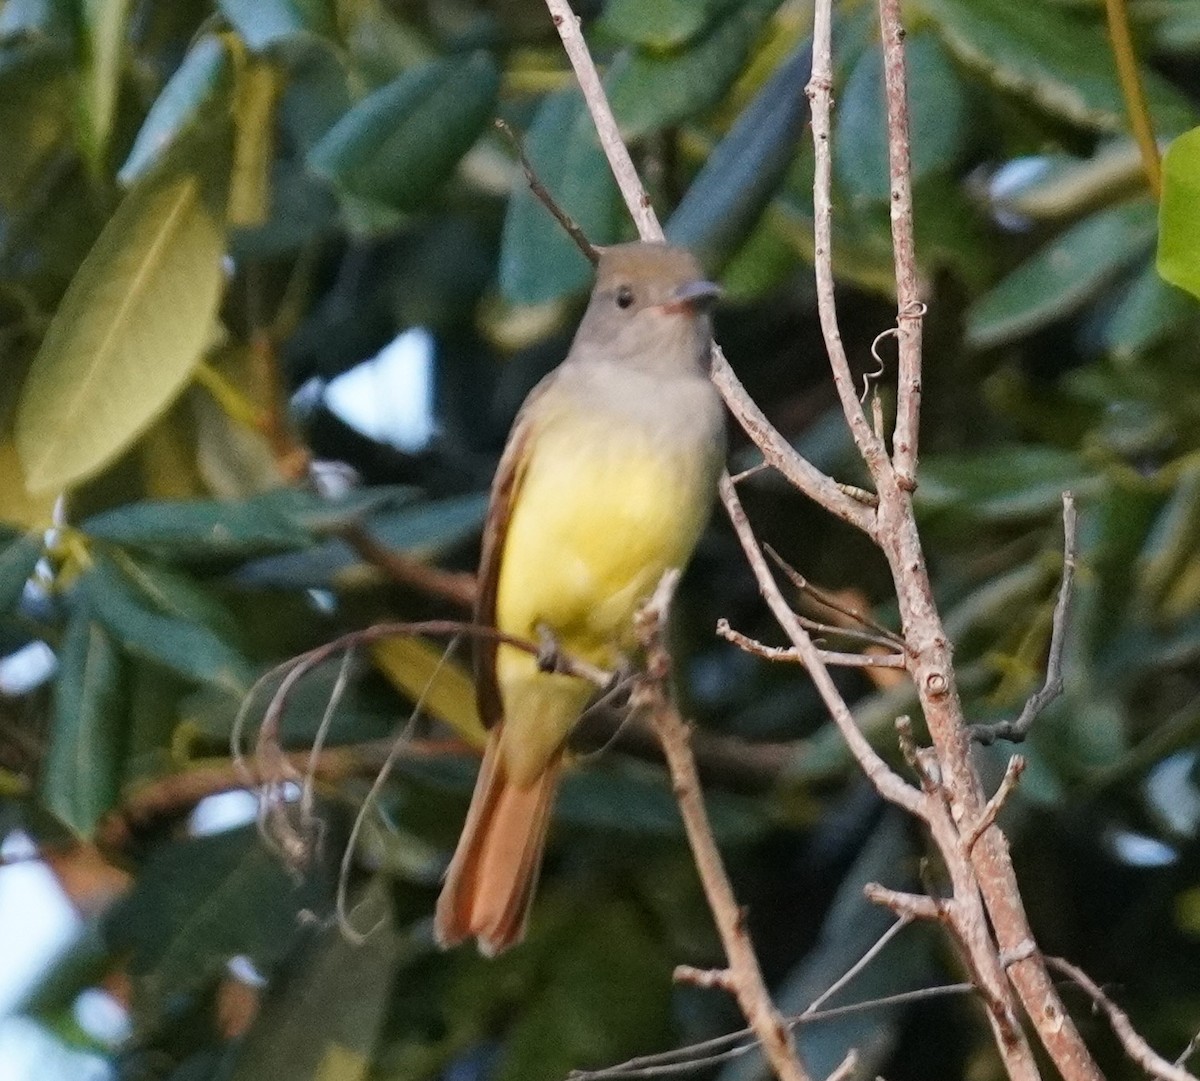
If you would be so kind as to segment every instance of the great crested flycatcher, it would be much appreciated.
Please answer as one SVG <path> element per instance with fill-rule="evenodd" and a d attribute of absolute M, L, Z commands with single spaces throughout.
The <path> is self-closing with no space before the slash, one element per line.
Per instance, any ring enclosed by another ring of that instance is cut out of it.
<path fill-rule="evenodd" d="M 708 309 L 720 290 L 703 276 L 690 252 L 663 244 L 638 242 L 603 249 L 590 302 L 565 360 L 531 392 L 513 425 L 493 483 L 482 547 L 476 622 L 534 642 L 548 635 L 564 653 L 612 670 L 635 645 L 633 618 L 666 569 L 686 564 L 708 516 L 725 452 L 721 401 L 708 377 L 711 331 Z M 481 953 L 492 956 L 522 940 L 535 886 L 568 735 L 596 690 L 592 684 L 575 676 L 542 671 L 530 653 L 480 639 L 476 649 L 477 696 L 489 738 L 469 811 L 437 905 L 435 931 L 442 947 L 476 936 Z"/>

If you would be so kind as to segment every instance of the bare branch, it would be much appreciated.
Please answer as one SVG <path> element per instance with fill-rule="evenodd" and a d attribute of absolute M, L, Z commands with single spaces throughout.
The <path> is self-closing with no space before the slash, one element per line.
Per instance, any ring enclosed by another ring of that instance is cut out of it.
<path fill-rule="evenodd" d="M 759 1045 L 748 1027 L 707 1040 L 651 1055 L 640 1056 L 615 1065 L 594 1070 L 574 1070 L 570 1074 L 567 1081 L 632 1081 L 636 1079 L 675 1075 L 698 1071 L 750 1052 Z M 961 982 L 927 987 L 791 1017 L 786 1022 L 792 1028 L 811 1025 L 871 1010 L 912 1003 L 950 995 L 972 994 L 976 989 L 969 983 Z"/>
<path fill-rule="evenodd" d="M 1078 521 L 1073 493 L 1068 491 L 1062 494 L 1064 537 L 1063 568 L 1060 586 L 1053 616 L 1045 679 L 1042 687 L 1029 698 L 1016 720 L 987 725 L 975 725 L 970 728 L 973 741 L 989 745 L 1001 739 L 1019 743 L 1025 739 L 1034 722 L 1044 709 L 1063 692 L 1062 664 L 1066 635 L 1066 629 L 1078 556 Z"/>
<path fill-rule="evenodd" d="M 758 583 L 760 591 L 782 628 L 799 652 L 827 709 L 860 766 L 883 797 L 920 817 L 925 817 L 923 795 L 904 781 L 877 754 L 855 723 L 848 706 L 836 687 L 813 642 L 782 595 L 750 526 L 735 489 L 727 476 L 720 481 L 720 495 Z"/>
<path fill-rule="evenodd" d="M 717 634 L 747 652 L 771 661 L 786 661 L 804 665 L 804 661 L 796 647 L 778 647 L 768 646 L 733 629 L 726 620 L 720 619 L 716 627 Z M 879 667 L 904 670 L 907 666 L 904 657 L 897 653 L 885 653 L 881 654 L 840 652 L 818 649 L 818 656 L 828 667 Z M 811 621 L 798 617 L 806 630 L 812 630 Z M 833 632 L 838 633 L 840 628 L 827 628 Z M 825 627 L 818 625 L 817 631 L 825 631 Z"/>
<path fill-rule="evenodd" d="M 594 265 L 599 261 L 599 251 L 591 242 L 576 221 L 561 207 L 541 181 L 532 167 L 525 152 L 520 139 L 508 124 L 502 118 L 496 118 L 494 122 L 496 128 L 508 138 L 517 156 L 530 190 L 555 219 L 587 259 Z"/>
<path fill-rule="evenodd" d="M 849 496 L 838 483 L 800 456 L 774 427 L 745 390 L 718 345 L 713 346 L 711 377 L 732 414 L 769 463 L 800 491 L 841 520 L 857 528 L 875 540 L 876 534 L 876 517 L 874 508 Z"/>
<path fill-rule="evenodd" d="M 670 659 L 663 639 L 666 617 L 679 572 L 670 571 L 665 574 L 649 604 L 638 614 L 638 634 L 647 656 L 647 674 L 635 696 L 635 702 L 649 712 L 667 760 L 675 794 L 700 878 L 722 942 L 729 968 L 721 976 L 721 985 L 732 991 L 744 1016 L 761 1042 L 764 1053 L 780 1081 L 807 1081 L 808 1075 L 795 1053 L 791 1034 L 770 997 L 739 906 L 725 870 L 705 809 L 694 759 L 689 744 L 689 729 L 668 698 Z"/>
<path fill-rule="evenodd" d="M 663 233 L 648 195 L 642 185 L 631 157 L 621 137 L 618 125 L 607 100 L 599 75 L 583 37 L 579 20 L 567 0 L 545 0 L 584 96 L 620 190 L 641 237 L 647 240 L 663 240 Z"/>
<path fill-rule="evenodd" d="M 912 922 L 912 918 L 906 915 L 902 915 L 888 927 L 875 943 L 867 950 L 859 960 L 820 995 L 802 1012 L 801 1017 L 805 1017 L 816 1013 L 822 1004 L 851 982 L 886 946 L 897 934 Z"/>
<path fill-rule="evenodd" d="M 339 530 L 338 535 L 365 560 L 397 584 L 450 602 L 461 608 L 469 610 L 474 606 L 477 592 L 475 576 L 469 572 L 448 571 L 413 558 L 382 544 L 366 527 L 358 522 Z"/>
<path fill-rule="evenodd" d="M 915 920 L 938 921 L 944 918 L 944 909 L 933 897 L 896 890 L 871 882 L 864 885 L 864 895 L 872 902 L 887 908 L 896 914 L 901 921 L 908 922 Z"/>
<path fill-rule="evenodd" d="M 1162 1057 L 1137 1033 L 1128 1015 L 1115 1004 L 1094 981 L 1075 965 L 1059 957 L 1045 956 L 1046 963 L 1078 984 L 1107 1016 L 1114 1032 L 1128 1056 L 1152 1077 L 1164 1081 L 1197 1081 L 1196 1075 Z"/>
<path fill-rule="evenodd" d="M 838 324 L 832 263 L 832 215 L 831 182 L 832 95 L 833 79 L 831 33 L 832 19 L 832 0 L 821 0 L 814 8 L 812 74 L 807 89 L 811 107 L 811 123 L 815 155 L 813 212 L 814 216 L 815 270 L 819 316 L 836 390 L 856 447 L 877 481 L 884 469 L 890 470 L 885 447 L 870 425 L 859 400 Z"/>
<path fill-rule="evenodd" d="M 915 490 L 922 383 L 921 378 L 922 327 L 925 306 L 920 300 L 914 240 L 908 105 L 900 0 L 879 0 L 879 6 L 888 120 L 891 222 L 897 294 L 898 385 L 897 390 L 897 413 L 893 441 L 894 467 L 898 485 L 907 492 Z"/>
<path fill-rule="evenodd" d="M 963 841 L 968 855 L 974 847 L 980 836 L 993 825 L 998 815 L 1015 789 L 1026 766 L 1026 759 L 1020 755 L 1015 755 L 1010 758 L 1004 775 L 996 792 L 987 803 L 979 820 L 964 837 Z"/>
<path fill-rule="evenodd" d="M 904 638 L 862 611 L 845 605 L 837 598 L 814 585 L 781 557 L 776 550 L 769 545 L 763 544 L 764 550 L 796 588 L 809 595 L 821 605 L 848 618 L 857 623 L 874 631 L 884 639 L 903 650 L 906 645 Z"/>

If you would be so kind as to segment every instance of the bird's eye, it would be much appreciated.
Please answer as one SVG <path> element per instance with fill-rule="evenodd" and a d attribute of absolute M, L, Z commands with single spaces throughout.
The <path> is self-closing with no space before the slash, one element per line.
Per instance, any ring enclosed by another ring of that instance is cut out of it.
<path fill-rule="evenodd" d="M 616 302 L 619 307 L 623 309 L 629 308 L 634 303 L 634 295 L 632 289 L 626 285 L 619 288 L 616 294 Z"/>

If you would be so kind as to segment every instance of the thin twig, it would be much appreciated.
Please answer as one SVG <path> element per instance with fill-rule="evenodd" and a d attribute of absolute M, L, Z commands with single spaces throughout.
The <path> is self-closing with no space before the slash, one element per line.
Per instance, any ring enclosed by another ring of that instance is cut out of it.
<path fill-rule="evenodd" d="M 637 703 L 647 709 L 658 733 L 695 863 L 726 954 L 730 987 L 744 1016 L 762 1044 L 763 1052 L 780 1081 L 807 1081 L 809 1076 L 797 1057 L 789 1030 L 770 997 L 739 906 L 723 864 L 704 805 L 696 765 L 689 744 L 689 729 L 668 698 L 667 683 L 670 673 L 670 659 L 664 643 L 664 628 L 678 572 L 665 573 L 653 598 L 638 616 L 639 638 L 646 651 L 648 676 L 637 690 Z"/>
<path fill-rule="evenodd" d="M 607 100 L 599 74 L 593 62 L 582 34 L 579 20 L 567 0 L 545 0 L 577 78 L 623 197 L 643 239 L 663 240 L 663 233 L 649 197 L 642 185 L 635 166 L 621 137 L 618 125 Z"/>
<path fill-rule="evenodd" d="M 1128 1015 L 1115 1004 L 1094 981 L 1075 965 L 1060 957 L 1046 956 L 1045 963 L 1077 983 L 1107 1016 L 1114 1032 L 1128 1056 L 1152 1077 L 1166 1081 L 1197 1081 L 1197 1077 L 1179 1065 L 1161 1057 L 1136 1031 Z"/>
<path fill-rule="evenodd" d="M 1053 616 L 1045 679 L 1042 687 L 1029 698 L 1016 720 L 986 725 L 971 726 L 971 738 L 982 745 L 989 745 L 1001 739 L 1016 742 L 1023 741 L 1037 718 L 1045 708 L 1061 694 L 1064 686 L 1062 668 L 1068 618 L 1078 557 L 1078 524 L 1074 495 L 1068 491 L 1062 494 L 1064 540 L 1062 576 Z"/>
<path fill-rule="evenodd" d="M 922 328 L 925 306 L 920 300 L 914 236 L 910 157 L 910 142 L 901 0 L 879 0 L 879 13 L 883 51 L 884 77 L 887 107 L 890 184 L 890 211 L 897 299 L 898 376 L 896 421 L 892 443 L 893 460 L 897 483 L 907 492 L 915 490 L 922 385 L 921 380 Z"/>
<path fill-rule="evenodd" d="M 832 267 L 832 211 L 831 188 L 832 93 L 833 81 L 831 35 L 832 17 L 831 2 L 815 4 L 813 30 L 813 60 L 811 78 L 806 90 L 811 109 L 811 126 L 815 153 L 813 211 L 814 217 L 815 265 L 819 317 L 832 371 L 834 384 L 856 447 L 875 475 L 886 463 L 886 449 L 872 429 L 857 395 L 855 379 L 851 371 L 838 325 Z"/>
<path fill-rule="evenodd" d="M 470 610 L 474 606 L 477 593 L 476 576 L 469 572 L 448 571 L 413 558 L 384 545 L 358 522 L 340 529 L 338 536 L 365 560 L 382 572 L 395 583 L 435 597 L 447 600 L 459 607 Z"/>
<path fill-rule="evenodd" d="M 735 630 L 724 620 L 719 620 L 716 628 L 718 635 L 747 652 L 771 661 L 785 661 L 805 665 L 804 659 L 796 647 L 778 647 L 768 646 Z M 905 657 L 896 653 L 879 654 L 838 652 L 820 648 L 817 652 L 822 662 L 829 667 L 886 668 L 902 670 L 906 668 Z M 801 618 L 801 624 L 808 631 L 807 621 Z"/>
<path fill-rule="evenodd" d="M 1181 1067 L 1188 1061 L 1200 1046 L 1200 1032 L 1197 1032 L 1189 1041 L 1175 1061 L 1175 1065 Z"/>
<path fill-rule="evenodd" d="M 532 167 L 525 152 L 520 139 L 507 122 L 500 118 L 494 120 L 495 127 L 506 136 L 514 149 L 531 192 L 551 214 L 588 260 L 594 265 L 599 261 L 599 250 L 593 245 L 577 222 L 561 207 L 541 181 Z"/>
<path fill-rule="evenodd" d="M 615 1081 L 675 1075 L 698 1071 L 750 1052 L 758 1046 L 751 1029 L 743 1028 L 708 1040 L 658 1053 L 634 1058 L 618 1064 L 593 1070 L 573 1070 L 568 1076 L 568 1081 Z M 913 1003 L 951 995 L 973 994 L 976 989 L 971 983 L 961 982 L 932 986 L 794 1016 L 785 1020 L 790 1028 L 804 1027 L 872 1010 Z"/>
<path fill-rule="evenodd" d="M 870 948 L 862 956 L 857 962 L 832 984 L 808 1006 L 801 1016 L 805 1017 L 818 1012 L 821 1005 L 852 981 L 886 946 L 897 934 L 912 922 L 911 916 L 900 916 L 894 923 L 890 925 Z"/>
<path fill-rule="evenodd" d="M 379 794 L 406 745 L 411 741 L 426 698 L 443 666 L 454 651 L 459 640 L 456 636 L 449 642 L 413 705 L 407 722 L 394 739 L 388 754 L 375 777 L 367 794 L 359 807 L 341 857 L 335 897 L 335 911 L 339 928 L 344 937 L 355 945 L 362 945 L 384 921 L 383 917 L 368 931 L 362 932 L 353 926 L 346 904 L 350 873 L 359 835 L 369 813 L 376 804 Z"/>
<path fill-rule="evenodd" d="M 919 817 L 926 815 L 922 794 L 897 775 L 880 757 L 857 726 L 848 707 L 819 656 L 817 648 L 783 597 L 750 526 L 732 483 L 725 476 L 720 483 L 720 496 L 758 583 L 759 589 L 785 633 L 800 652 L 821 698 L 859 765 L 881 795 Z"/>
<path fill-rule="evenodd" d="M 846 617 L 874 631 L 887 641 L 901 649 L 905 648 L 906 643 L 903 637 L 860 610 L 843 604 L 838 598 L 818 588 L 780 556 L 771 545 L 763 544 L 764 551 L 788 578 L 796 588 L 810 596 L 821 605 Z"/>
<path fill-rule="evenodd" d="M 1026 766 L 1026 759 L 1020 755 L 1013 755 L 1008 762 L 1005 773 L 996 792 L 988 801 L 980 818 L 964 836 L 964 844 L 968 855 L 982 834 L 994 824 L 998 815 L 1015 789 Z"/>

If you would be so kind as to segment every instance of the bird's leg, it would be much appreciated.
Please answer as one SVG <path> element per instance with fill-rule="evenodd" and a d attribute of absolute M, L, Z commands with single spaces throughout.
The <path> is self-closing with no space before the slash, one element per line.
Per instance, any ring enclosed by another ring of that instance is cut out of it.
<path fill-rule="evenodd" d="M 630 685 L 638 672 L 638 668 L 630 657 L 623 653 L 618 653 L 607 685 L 602 691 L 605 696 L 613 694 L 623 687 Z"/>
<path fill-rule="evenodd" d="M 557 636 L 551 627 L 540 621 L 535 627 L 538 645 L 536 660 L 539 671 L 549 673 L 560 672 L 562 668 L 562 652 Z"/>

